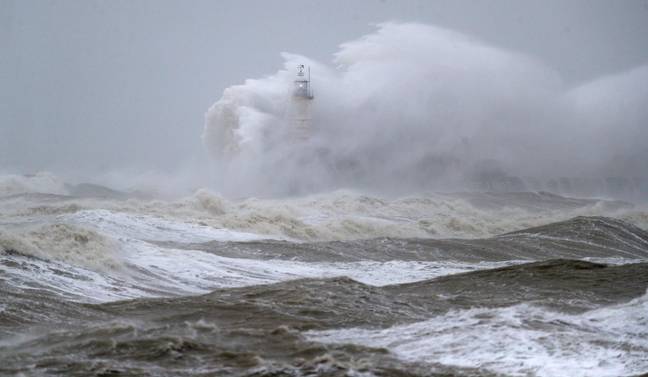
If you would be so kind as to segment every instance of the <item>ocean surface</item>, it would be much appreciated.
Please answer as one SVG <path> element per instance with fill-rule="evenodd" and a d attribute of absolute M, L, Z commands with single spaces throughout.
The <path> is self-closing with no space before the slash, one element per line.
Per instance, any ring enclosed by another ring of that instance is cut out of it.
<path fill-rule="evenodd" d="M 0 177 L 0 375 L 135 376 L 638 376 L 648 374 L 648 211 L 644 206 L 615 200 L 568 198 L 545 192 L 490 193 L 425 193 L 398 198 L 343 190 L 293 198 L 252 198 L 226 199 L 206 189 L 179 199 L 162 199 L 140 193 L 125 193 L 89 184 L 69 185 L 48 174 Z"/>

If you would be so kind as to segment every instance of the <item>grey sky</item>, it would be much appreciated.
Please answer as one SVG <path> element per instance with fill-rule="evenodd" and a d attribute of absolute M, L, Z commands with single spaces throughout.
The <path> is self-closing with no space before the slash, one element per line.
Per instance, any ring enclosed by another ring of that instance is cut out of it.
<path fill-rule="evenodd" d="M 374 1 L 50 1 L 26 1 L 0 0 L 0 170 L 31 172 L 41 170 L 98 172 L 131 167 L 138 169 L 171 169 L 187 162 L 206 159 L 200 140 L 204 113 L 227 86 L 275 72 L 281 65 L 280 51 L 299 53 L 329 63 L 339 43 L 357 38 L 373 30 L 371 24 L 386 21 L 414 21 L 438 25 L 473 35 L 491 44 L 532 55 L 557 70 L 569 85 L 648 63 L 648 0 L 628 1 Z"/>

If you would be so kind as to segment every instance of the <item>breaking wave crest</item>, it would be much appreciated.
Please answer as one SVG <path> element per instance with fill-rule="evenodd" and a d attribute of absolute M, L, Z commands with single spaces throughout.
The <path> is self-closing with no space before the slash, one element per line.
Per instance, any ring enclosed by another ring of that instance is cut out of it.
<path fill-rule="evenodd" d="M 109 238 L 94 231 L 63 223 L 55 223 L 36 227 L 32 229 L 12 230 L 0 230 L 0 250 L 5 253 L 17 253 L 42 259 L 63 262 L 73 265 L 97 271 L 109 272 L 122 267 L 122 262 L 117 254 L 118 245 Z"/>
<path fill-rule="evenodd" d="M 64 195 L 43 194 L 50 188 L 48 183 L 45 187 L 35 186 L 27 192 L 0 197 L 1 221 L 7 224 L 29 223 L 46 219 L 48 223 L 68 222 L 81 226 L 90 222 L 97 231 L 114 227 L 127 228 L 149 226 L 150 239 L 165 238 L 164 231 L 156 233 L 154 227 L 172 229 L 177 222 L 176 232 L 183 232 L 185 227 L 204 233 L 201 240 L 211 237 L 219 240 L 228 230 L 257 235 L 251 238 L 286 239 L 301 241 L 331 241 L 383 237 L 406 238 L 472 238 L 487 237 L 581 216 L 608 216 L 620 218 L 644 229 L 648 228 L 648 212 L 643 207 L 618 201 L 595 199 L 574 199 L 544 192 L 484 193 L 428 193 L 406 196 L 371 195 L 355 191 L 347 190 L 289 198 L 227 198 L 208 189 L 197 190 L 193 195 L 178 199 L 166 199 L 144 198 L 127 193 L 113 192 L 106 188 L 96 187 L 93 194 L 74 195 L 70 192 Z M 69 188 L 74 186 L 61 184 Z"/>

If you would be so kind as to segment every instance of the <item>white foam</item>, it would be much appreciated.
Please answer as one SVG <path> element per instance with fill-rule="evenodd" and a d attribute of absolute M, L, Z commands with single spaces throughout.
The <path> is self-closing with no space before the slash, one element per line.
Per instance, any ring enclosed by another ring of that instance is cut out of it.
<path fill-rule="evenodd" d="M 98 272 L 106 284 L 84 283 L 80 277 L 73 283 L 52 279 L 52 287 L 65 291 L 68 284 L 91 300 L 105 300 L 111 297 L 135 297 L 139 295 L 165 295 L 206 292 L 214 288 L 243 286 L 306 277 L 318 278 L 344 276 L 372 285 L 384 285 L 418 281 L 448 274 L 502 266 L 518 262 L 469 264 L 456 262 L 370 261 L 347 263 L 310 263 L 293 261 L 226 258 L 200 251 L 171 249 L 158 246 L 153 241 L 172 241 L 186 243 L 214 241 L 249 241 L 265 239 L 314 240 L 332 240 L 377 237 L 477 237 L 574 216 L 573 211 L 565 210 L 534 213 L 518 209 L 481 210 L 460 199 L 445 195 L 429 194 L 416 197 L 396 199 L 372 197 L 349 191 L 341 191 L 299 198 L 226 200 L 213 193 L 203 190 L 191 197 L 175 201 L 149 201 L 133 199 L 126 201 L 83 199 L 61 201 L 42 198 L 38 196 L 0 201 L 1 217 L 0 248 L 56 262 L 61 270 Z M 109 290 L 130 287 L 136 290 L 131 293 L 112 295 Z M 631 263 L 632 259 L 601 260 L 606 263 Z M 62 205 L 72 209 L 49 211 L 50 207 Z M 14 213 L 9 215 L 3 209 L 11 207 Z M 35 273 L 32 279 L 39 280 L 39 274 Z"/>
<path fill-rule="evenodd" d="M 208 240 L 288 239 L 302 241 L 322 241 L 362 239 L 380 237 L 413 238 L 482 238 L 567 219 L 577 216 L 611 216 L 627 220 L 644 229 L 648 226 L 648 212 L 641 208 L 620 208 L 595 201 L 578 208 L 571 207 L 528 210 L 522 207 L 479 208 L 459 196 L 428 193 L 404 198 L 392 198 L 373 196 L 347 190 L 342 190 L 303 197 L 291 198 L 228 200 L 208 190 L 198 190 L 194 195 L 177 200 L 152 200 L 130 199 L 125 201 L 108 199 L 72 198 L 60 200 L 44 197 L 3 198 L 0 202 L 0 224 L 7 226 L 16 223 L 45 221 L 50 222 L 62 221 L 132 238 L 202 242 Z M 561 204 L 559 196 L 555 205 Z"/>
<path fill-rule="evenodd" d="M 99 209 L 93 210 L 83 210 L 70 214 L 60 215 L 59 220 L 92 228 L 117 238 L 130 238 L 144 240 L 167 241 L 185 242 L 230 241 L 247 241 L 265 239 L 278 239 L 277 237 L 261 235 L 224 229 L 219 229 L 208 226 L 173 220 L 168 220 L 160 217 L 143 214 L 121 212 Z"/>
<path fill-rule="evenodd" d="M 539 211 L 508 207 L 483 209 L 473 206 L 466 200 L 449 195 L 427 194 L 405 198 L 390 198 L 369 196 L 356 192 L 343 190 L 298 198 L 270 199 L 250 199 L 235 201 L 228 201 L 222 214 L 209 218 L 206 222 L 236 230 L 261 234 L 270 234 L 308 241 L 362 239 L 380 237 L 414 238 L 471 238 L 486 237 L 567 219 L 581 215 L 623 215 L 624 212 L 592 204 L 575 209 L 569 208 Z"/>
<path fill-rule="evenodd" d="M 34 286 L 56 292 L 70 299 L 91 302 L 150 296 L 165 296 L 206 293 L 217 288 L 230 288 L 272 283 L 301 278 L 325 278 L 345 276 L 366 284 L 378 286 L 412 282 L 450 274 L 497 267 L 524 262 L 520 261 L 470 263 L 452 262 L 389 261 L 385 262 L 368 261 L 352 262 L 306 262 L 274 259 L 268 260 L 223 257 L 203 251 L 167 248 L 163 248 L 145 241 L 122 236 L 113 240 L 115 249 L 103 250 L 104 255 L 87 253 L 98 261 L 99 265 L 83 263 L 87 258 L 62 258 L 44 253 L 36 255 L 50 260 L 35 259 L 20 255 L 6 255 L 2 257 L 18 262 L 8 264 L 0 269 L 14 286 L 23 288 Z M 107 270 L 99 263 L 107 258 L 119 259 L 119 268 Z"/>
<path fill-rule="evenodd" d="M 524 262 L 518 261 L 470 263 L 447 262 L 396 261 L 380 262 L 371 261 L 318 263 L 283 260 L 262 260 L 224 257 L 197 250 L 162 249 L 143 242 L 131 241 L 130 251 L 126 253 L 126 262 L 150 273 L 155 274 L 160 282 L 169 281 L 172 287 L 180 287 L 184 290 L 198 292 L 224 287 L 236 287 L 270 283 L 301 278 L 325 278 L 345 276 L 366 284 L 378 286 L 413 282 L 456 273 L 499 267 Z"/>
<path fill-rule="evenodd" d="M 627 303 L 591 311 L 578 315 L 572 315 L 554 312 L 536 306 L 524 304 L 498 309 L 478 308 L 450 312 L 423 322 L 398 326 L 382 330 L 354 329 L 309 332 L 305 335 L 311 340 L 327 343 L 349 343 L 386 348 L 405 361 L 439 363 L 448 366 L 485 369 L 493 372 L 514 376 L 537 376 L 541 377 L 618 376 L 634 375 L 648 372 L 648 294 Z"/>
<path fill-rule="evenodd" d="M 56 224 L 27 224 L 21 227 L 5 230 L 0 230 L 0 251 L 12 251 L 42 259 L 64 262 L 73 265 L 98 271 L 108 272 L 120 268 L 121 263 L 116 251 L 117 244 L 111 239 L 91 230 L 68 224 L 54 223 Z"/>
<path fill-rule="evenodd" d="M 75 301 L 94 302 L 103 302 L 147 296 L 152 294 L 128 283 L 117 274 L 104 274 L 85 268 L 54 260 L 42 260 L 20 255 L 4 255 L 2 259 L 9 263 L 0 263 L 0 273 L 3 277 L 3 282 L 19 289 L 39 289 L 48 291 L 67 299 Z"/>

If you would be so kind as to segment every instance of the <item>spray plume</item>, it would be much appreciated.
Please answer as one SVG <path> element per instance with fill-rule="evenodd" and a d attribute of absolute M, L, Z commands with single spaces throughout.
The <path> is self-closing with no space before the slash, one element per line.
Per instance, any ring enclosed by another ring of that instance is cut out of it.
<path fill-rule="evenodd" d="M 284 68 L 273 75 L 227 88 L 220 99 L 207 112 L 203 140 L 216 162 L 219 189 L 228 194 L 281 194 L 351 187 L 384 192 L 434 190 L 466 190 L 485 177 L 528 177 L 532 180 L 556 177 L 579 177 L 585 179 L 601 179 L 614 176 L 645 177 L 644 161 L 648 161 L 648 107 L 648 65 L 620 74 L 598 79 L 575 88 L 568 88 L 554 70 L 527 56 L 497 48 L 457 32 L 421 24 L 383 23 L 374 33 L 341 45 L 331 67 L 299 55 L 284 53 Z M 312 136 L 307 142 L 295 143 L 290 138 L 291 91 L 295 67 L 300 64 L 310 65 L 315 96 L 312 109 Z"/>

